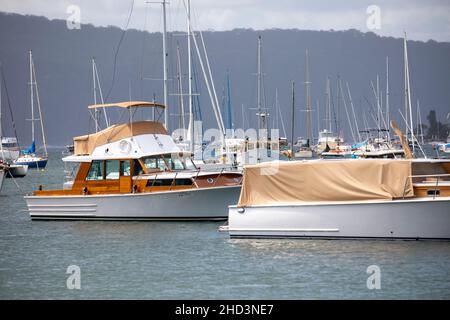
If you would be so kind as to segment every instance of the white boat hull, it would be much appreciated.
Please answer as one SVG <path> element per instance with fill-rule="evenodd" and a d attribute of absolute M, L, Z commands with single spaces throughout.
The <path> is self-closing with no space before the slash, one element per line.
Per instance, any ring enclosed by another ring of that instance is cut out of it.
<path fill-rule="evenodd" d="M 25 177 L 28 171 L 28 166 L 26 165 L 19 165 L 13 164 L 9 166 L 9 172 L 6 177 L 11 177 L 11 176 L 15 178 L 18 177 Z"/>
<path fill-rule="evenodd" d="M 255 206 L 240 208 L 229 206 L 229 233 L 231 237 L 255 237 L 259 238 L 274 237 L 337 238 L 374 238 L 397 239 L 450 239 L 450 197 L 440 198 L 423 198 L 406 200 L 333 203 L 318 203 L 291 205 Z"/>
<path fill-rule="evenodd" d="M 155 192 L 145 193 L 108 195 L 46 196 L 25 196 L 30 216 L 33 220 L 37 219 L 50 220 L 56 219 L 69 220 L 226 220 L 228 215 L 227 207 L 238 200 L 241 186 L 221 187 L 193 189 L 179 191 Z"/>

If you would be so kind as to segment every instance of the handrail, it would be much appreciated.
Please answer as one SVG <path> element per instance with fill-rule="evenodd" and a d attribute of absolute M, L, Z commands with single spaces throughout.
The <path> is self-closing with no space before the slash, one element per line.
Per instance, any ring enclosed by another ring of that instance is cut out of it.
<path fill-rule="evenodd" d="M 151 184 L 150 190 L 152 190 L 156 181 L 158 174 L 157 172 L 153 180 L 152 185 Z"/>
<path fill-rule="evenodd" d="M 222 174 L 225 168 L 222 168 L 222 169 L 217 177 L 214 182 L 213 187 L 215 187 L 217 183 L 217 182 Z"/>
<path fill-rule="evenodd" d="M 427 175 L 410 175 L 406 177 L 404 187 L 402 199 L 405 199 L 406 188 L 408 181 L 409 178 L 418 178 L 437 177 L 450 177 L 450 174 L 429 174 Z M 436 198 L 436 194 L 438 190 L 439 184 L 439 179 L 436 179 L 436 183 L 433 195 L 433 199 L 435 199 Z"/>
<path fill-rule="evenodd" d="M 194 188 L 194 185 L 196 185 L 196 181 L 198 177 L 201 170 L 201 168 L 198 168 L 197 173 L 194 179 L 193 180 L 192 188 Z"/>
<path fill-rule="evenodd" d="M 176 172 L 176 173 L 172 181 L 171 185 L 169 189 L 169 191 L 171 191 L 174 184 L 175 182 L 176 184 L 176 178 L 179 172 Z"/>

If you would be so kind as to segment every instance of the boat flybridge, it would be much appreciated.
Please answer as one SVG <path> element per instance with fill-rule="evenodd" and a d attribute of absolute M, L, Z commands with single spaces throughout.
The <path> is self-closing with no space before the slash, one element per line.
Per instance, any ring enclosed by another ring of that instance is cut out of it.
<path fill-rule="evenodd" d="M 324 238 L 328 239 L 345 238 L 422 239 L 450 239 L 450 160 L 436 159 L 350 159 L 348 160 L 320 160 L 265 163 L 244 167 L 244 177 L 239 202 L 235 205 L 229 207 L 229 221 L 228 230 L 231 237 L 255 237 L 259 238 L 276 237 Z"/>
<path fill-rule="evenodd" d="M 162 116 L 165 106 L 157 103 L 137 101 L 91 105 L 90 109 L 115 107 L 129 113 L 129 122 L 111 126 L 98 132 L 74 138 L 74 154 L 63 158 L 63 162 L 80 164 L 73 180 L 65 183 L 62 190 L 45 190 L 41 187 L 31 195 L 25 197 L 30 215 L 32 219 L 132 220 L 227 220 L 227 206 L 236 202 L 239 196 L 242 177 L 241 173 L 223 170 L 207 171 L 196 168 L 193 162 L 191 153 L 181 151 L 158 119 Z M 133 116 L 137 115 L 136 108 L 152 108 L 154 120 L 133 121 Z"/>

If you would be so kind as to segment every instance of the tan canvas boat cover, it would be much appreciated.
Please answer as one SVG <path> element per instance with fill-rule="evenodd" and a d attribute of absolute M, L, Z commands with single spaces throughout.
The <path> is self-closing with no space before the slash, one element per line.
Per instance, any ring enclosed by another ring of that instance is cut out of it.
<path fill-rule="evenodd" d="M 280 203 L 291 203 L 323 201 L 391 200 L 402 197 L 410 197 L 414 196 L 411 178 L 411 160 L 375 160 L 303 161 L 279 161 L 247 166 L 244 169 L 244 177 L 238 206 L 261 205 Z"/>
<path fill-rule="evenodd" d="M 128 137 L 146 134 L 167 134 L 167 131 L 161 123 L 152 121 L 139 121 L 137 122 L 129 123 L 118 125 L 113 125 L 99 132 L 87 135 L 75 137 L 73 138 L 74 144 L 74 155 L 90 155 L 95 148 L 104 144 L 114 142 Z"/>

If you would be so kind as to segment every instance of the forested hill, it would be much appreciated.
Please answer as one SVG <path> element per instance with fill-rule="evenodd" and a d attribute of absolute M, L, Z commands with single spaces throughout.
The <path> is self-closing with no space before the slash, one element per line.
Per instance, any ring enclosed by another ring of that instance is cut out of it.
<path fill-rule="evenodd" d="M 25 119 L 30 118 L 28 52 L 32 49 L 35 64 L 48 142 L 53 145 L 65 145 L 75 135 L 83 134 L 94 127 L 88 116 L 87 105 L 93 102 L 91 58 L 95 57 L 104 94 L 109 102 L 119 100 L 138 99 L 162 101 L 162 81 L 148 80 L 162 78 L 161 34 L 130 30 L 126 32 L 114 65 L 117 47 L 123 31 L 116 27 L 95 27 L 91 25 L 82 25 L 80 30 L 68 30 L 64 20 L 51 20 L 41 17 L 0 13 L 0 60 L 4 69 L 8 93 L 20 140 L 28 143 L 30 134 L 29 124 Z M 403 93 L 403 40 L 399 38 L 383 37 L 354 30 L 345 31 L 261 30 L 263 31 L 237 29 L 223 32 L 206 31 L 204 35 L 219 100 L 222 100 L 227 70 L 230 74 L 231 94 L 235 127 L 242 127 L 242 104 L 244 108 L 245 127 L 256 126 L 256 77 L 257 37 L 262 35 L 262 50 L 265 104 L 275 120 L 274 104 L 275 90 L 277 89 L 287 132 L 290 132 L 291 100 L 291 81 L 295 79 L 297 92 L 296 136 L 305 135 L 304 114 L 304 97 L 305 49 L 309 49 L 310 58 L 312 103 L 315 110 L 312 115 L 314 131 L 317 132 L 318 121 L 324 127 L 325 78 L 330 75 L 336 116 L 348 139 L 347 119 L 342 102 L 336 99 L 336 82 L 338 77 L 348 83 L 352 93 L 358 119 L 362 123 L 364 113 L 369 122 L 374 122 L 370 111 L 375 104 L 370 84 L 379 74 L 381 91 L 385 92 L 385 58 L 389 56 L 391 92 L 390 99 L 392 117 L 400 122 L 399 109 L 404 110 Z M 408 41 L 413 107 L 419 99 L 424 123 L 429 110 L 436 109 L 437 119 L 445 123 L 445 116 L 450 110 L 450 43 Z M 184 85 L 187 89 L 186 68 L 186 38 L 170 33 L 169 37 L 170 77 L 170 93 L 177 93 L 175 49 L 178 42 L 181 52 Z M 207 127 L 215 127 L 213 114 L 198 62 L 195 62 L 201 111 Z M 4 86 L 2 90 L 3 124 L 7 135 L 12 133 Z M 170 95 L 171 128 L 178 126 L 178 97 Z M 315 107 L 317 99 L 320 104 L 319 115 Z M 112 83 L 114 69 L 116 74 Z"/>

